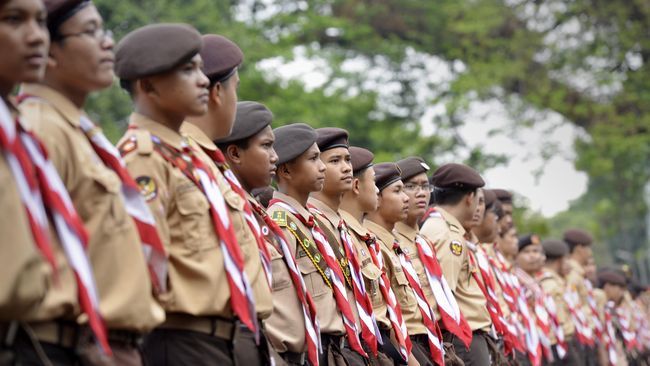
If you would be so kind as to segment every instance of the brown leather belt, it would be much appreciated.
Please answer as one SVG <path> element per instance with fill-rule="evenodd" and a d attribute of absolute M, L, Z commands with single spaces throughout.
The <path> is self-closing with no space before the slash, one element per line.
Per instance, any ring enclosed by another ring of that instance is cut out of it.
<path fill-rule="evenodd" d="M 61 347 L 68 348 L 72 348 L 76 347 L 81 337 L 88 334 L 89 330 L 87 326 L 78 324 L 72 321 L 50 321 L 48 322 L 30 323 L 27 325 L 33 332 L 36 337 L 39 341 L 54 344 Z"/>
<path fill-rule="evenodd" d="M 199 316 L 195 316 L 187 314 L 177 313 L 168 313 L 165 322 L 158 327 L 165 329 L 176 329 L 193 331 L 209 335 L 227 340 L 233 340 L 238 322 L 233 319 L 228 319 L 217 317 Z"/>

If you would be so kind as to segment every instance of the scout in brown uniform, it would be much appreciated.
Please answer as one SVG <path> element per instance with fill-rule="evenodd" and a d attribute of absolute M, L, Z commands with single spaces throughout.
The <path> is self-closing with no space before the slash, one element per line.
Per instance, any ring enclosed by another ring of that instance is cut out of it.
<path fill-rule="evenodd" d="M 267 279 L 266 271 L 263 267 L 258 246 L 258 237 L 246 220 L 246 211 L 252 211 L 243 191 L 239 195 L 236 191 L 238 183 L 229 182 L 224 175 L 227 168 L 225 160 L 214 160 L 215 154 L 223 154 L 212 141 L 229 135 L 235 119 L 239 78 L 237 70 L 243 59 L 243 54 L 237 45 L 223 36 L 210 34 L 202 36 L 203 44 L 200 54 L 203 61 L 202 71 L 210 79 L 208 109 L 207 113 L 201 116 L 188 118 L 181 128 L 181 133 L 188 137 L 190 141 L 199 153 L 199 157 L 210 166 L 227 205 L 234 227 L 236 237 L 244 256 L 245 270 L 253 290 L 257 315 L 259 322 L 271 315 L 273 307 L 270 284 Z M 239 364 L 253 365 L 268 361 L 268 345 L 265 339 L 260 343 L 259 353 L 256 346 L 255 334 L 242 324 L 237 336 L 233 341 L 235 362 Z"/>
<path fill-rule="evenodd" d="M 464 346 L 456 336 L 452 340 L 459 357 L 466 363 L 470 363 L 474 365 L 489 365 L 490 357 L 486 338 L 492 326 L 491 318 L 486 307 L 486 299 L 471 273 L 479 270 L 470 265 L 467 242 L 465 238 L 466 232 L 462 223 L 471 221 L 476 211 L 478 203 L 477 189 L 484 185 L 484 181 L 476 171 L 464 165 L 451 163 L 444 165 L 437 169 L 432 176 L 432 183 L 435 187 L 433 194 L 439 216 L 429 217 L 423 225 L 420 232 L 434 244 L 444 275 L 456 297 L 460 308 L 472 329 L 473 335 L 469 351 L 466 351 Z"/>
<path fill-rule="evenodd" d="M 400 305 L 406 326 L 413 345 L 412 352 L 416 360 L 422 365 L 432 365 L 433 361 L 429 351 L 427 336 L 427 329 L 423 322 L 423 316 L 418 306 L 416 297 L 403 270 L 402 266 L 393 246 L 397 239 L 392 232 L 396 224 L 406 218 L 408 211 L 408 197 L 404 191 L 399 169 L 395 163 L 383 163 L 375 165 L 375 182 L 379 191 L 379 201 L 377 210 L 368 213 L 363 223 L 365 228 L 375 235 L 380 246 L 386 273 L 391 282 L 391 286 Z"/>
<path fill-rule="evenodd" d="M 273 115 L 265 106 L 258 102 L 238 102 L 235 122 L 232 132 L 229 136 L 214 141 L 224 153 L 231 168 L 246 192 L 248 201 L 255 209 L 254 213 L 271 255 L 271 261 L 273 277 L 273 313 L 264 322 L 267 336 L 270 342 L 287 364 L 296 365 L 304 365 L 307 361 L 307 342 L 306 321 L 303 312 L 303 304 L 297 295 L 297 291 L 301 291 L 302 286 L 297 287 L 293 280 L 278 237 L 268 226 L 268 214 L 262 206 L 250 193 L 253 189 L 268 187 L 275 173 L 278 157 L 273 147 L 275 139 L 271 126 Z M 295 259 L 291 259 L 295 264 Z"/>
<path fill-rule="evenodd" d="M 278 189 L 267 211 L 282 229 L 294 254 L 308 290 L 314 300 L 320 325 L 323 352 L 319 357 L 319 364 L 324 365 L 347 365 L 341 351 L 346 334 L 342 316 L 338 308 L 330 283 L 329 274 L 330 270 L 315 246 L 314 239 L 308 226 L 297 216 L 299 215 L 311 224 L 313 218 L 306 207 L 309 194 L 322 190 L 325 174 L 325 167 L 319 157 L 320 152 L 316 143 L 317 135 L 314 129 L 305 124 L 298 123 L 277 128 L 273 131 L 276 139 L 274 146 L 278 156 L 276 178 Z"/>
<path fill-rule="evenodd" d="M 362 224 L 364 215 L 369 212 L 373 212 L 377 209 L 378 199 L 373 163 L 374 155 L 369 151 L 359 147 L 351 146 L 349 150 L 351 159 L 353 174 L 352 189 L 342 195 L 340 209 L 340 214 L 348 227 L 359 257 L 366 290 L 371 298 L 373 310 L 382 338 L 383 344 L 379 351 L 378 362 L 382 365 L 405 362 L 394 344 L 394 333 L 391 340 L 392 326 L 388 314 L 387 304 L 380 289 L 381 271 L 373 261 L 370 255 L 372 235 Z"/>
<path fill-rule="evenodd" d="M 545 293 L 553 298 L 555 305 L 557 320 L 562 329 L 567 348 L 566 353 L 562 359 L 558 353 L 558 340 L 557 333 L 553 332 L 549 336 L 553 349 L 553 355 L 554 361 L 551 365 L 574 365 L 577 363 L 576 352 L 573 339 L 575 330 L 564 295 L 566 291 L 566 284 L 564 277 L 568 271 L 567 261 L 569 252 L 568 246 L 564 241 L 549 239 L 545 239 L 542 244 L 546 258 L 544 266 L 541 272 L 537 277 L 539 283 Z"/>
<path fill-rule="evenodd" d="M 599 286 L 604 296 L 601 300 L 601 305 L 603 312 L 608 312 L 612 320 L 611 324 L 614 328 L 614 338 L 612 346 L 616 354 L 616 366 L 627 366 L 628 364 L 625 346 L 622 336 L 622 331 L 620 323 L 617 318 L 616 310 L 624 300 L 626 288 L 626 277 L 621 273 L 612 269 L 607 269 L 598 273 L 598 278 Z M 600 364 L 605 365 L 611 364 L 607 351 L 608 344 L 602 341 L 599 352 Z"/>
<path fill-rule="evenodd" d="M 493 189 L 492 191 L 494 192 L 501 205 L 502 211 L 503 209 L 503 214 L 499 220 L 500 232 L 504 232 L 508 229 L 514 226 L 513 217 L 513 195 L 509 191 L 502 189 Z"/>
<path fill-rule="evenodd" d="M 138 349 L 140 337 L 162 321 L 165 315 L 153 298 L 151 284 L 138 231 L 126 208 L 126 203 L 121 195 L 122 183 L 117 173 L 102 161 L 90 139 L 95 135 L 101 134 L 101 130 L 90 122 L 83 109 L 86 100 L 91 93 L 109 87 L 113 80 L 113 41 L 110 33 L 104 29 L 102 18 L 91 1 L 73 1 L 60 0 L 45 2 L 48 9 L 48 27 L 52 40 L 49 54 L 50 60 L 42 84 L 25 84 L 21 91 L 26 98 L 20 108 L 49 151 L 49 156 L 60 175 L 73 203 L 89 234 L 88 252 L 97 284 L 101 312 L 107 327 L 116 363 L 125 365 L 142 364 Z"/>
<path fill-rule="evenodd" d="M 189 364 L 194 365 L 233 365 L 232 340 L 236 325 L 224 257 L 227 238 L 218 235 L 211 204 L 205 191 L 194 179 L 200 172 L 191 157 L 196 157 L 179 131 L 185 117 L 203 115 L 207 111 L 209 79 L 201 72 L 201 58 L 199 54 L 202 44 L 201 35 L 190 26 L 178 24 L 156 24 L 137 29 L 126 36 L 118 45 L 116 53 L 116 73 L 134 101 L 136 111 L 130 116 L 130 128 L 119 144 L 129 171 L 136 178 L 153 213 L 169 259 L 168 292 L 159 296 L 159 301 L 166 311 L 167 319 L 145 339 L 144 352 L 148 364 L 159 365 Z M 243 275 L 242 267 L 237 267 L 237 275 Z M 200 170 L 207 175 L 207 169 Z"/>

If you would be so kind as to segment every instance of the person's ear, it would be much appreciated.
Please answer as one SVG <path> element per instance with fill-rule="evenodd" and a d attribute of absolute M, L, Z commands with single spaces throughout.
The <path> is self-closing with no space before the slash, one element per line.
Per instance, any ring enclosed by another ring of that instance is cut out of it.
<path fill-rule="evenodd" d="M 223 90 L 224 87 L 222 83 L 218 82 L 211 87 L 209 87 L 209 97 L 210 103 L 211 103 L 215 104 L 218 108 L 222 103 L 222 99 L 221 94 Z"/>
<path fill-rule="evenodd" d="M 228 145 L 225 152 L 226 152 L 227 159 L 234 164 L 241 164 L 241 157 L 240 150 L 238 146 L 234 144 L 229 144 L 231 145 Z"/>
<path fill-rule="evenodd" d="M 360 193 L 360 180 L 357 178 L 353 178 L 352 185 L 352 192 L 356 195 L 358 196 Z"/>
<path fill-rule="evenodd" d="M 278 166 L 276 170 L 276 175 L 286 181 L 292 180 L 291 179 L 291 173 L 287 163 Z"/>
<path fill-rule="evenodd" d="M 146 78 L 141 79 L 136 81 L 135 89 L 140 91 L 142 94 L 146 94 L 152 96 L 157 96 L 157 94 L 154 83 L 150 79 Z"/>

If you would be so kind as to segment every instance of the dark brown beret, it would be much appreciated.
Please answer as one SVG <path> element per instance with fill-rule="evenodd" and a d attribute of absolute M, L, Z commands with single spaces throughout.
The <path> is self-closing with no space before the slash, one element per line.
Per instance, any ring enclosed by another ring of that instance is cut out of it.
<path fill-rule="evenodd" d="M 496 197 L 501 203 L 512 204 L 513 200 L 513 196 L 512 193 L 506 190 L 502 189 L 495 189 L 491 190 L 496 194 Z"/>
<path fill-rule="evenodd" d="M 317 143 L 321 152 L 331 149 L 340 147 L 349 148 L 348 137 L 348 132 L 344 129 L 333 127 L 317 128 L 316 131 L 318 136 Z"/>
<path fill-rule="evenodd" d="M 302 123 L 295 123 L 274 129 L 275 139 L 274 148 L 278 156 L 277 166 L 294 160 L 310 148 L 317 141 L 317 135 L 315 130 L 309 125 Z"/>
<path fill-rule="evenodd" d="M 483 190 L 484 194 L 484 199 L 486 207 L 490 207 L 494 205 L 497 201 L 497 197 L 494 191 L 489 189 L 485 189 Z"/>
<path fill-rule="evenodd" d="M 533 234 L 527 234 L 529 235 L 520 236 L 518 240 L 518 245 L 519 251 L 523 250 L 527 246 L 540 243 L 539 237 L 537 235 Z"/>
<path fill-rule="evenodd" d="M 236 117 L 231 134 L 224 138 L 215 140 L 215 144 L 229 143 L 243 140 L 255 135 L 263 129 L 271 124 L 273 117 L 273 113 L 262 104 L 250 101 L 243 101 L 237 103 Z"/>
<path fill-rule="evenodd" d="M 396 162 L 401 171 L 401 179 L 404 181 L 414 176 L 419 174 L 429 172 L 430 168 L 422 158 L 418 157 L 407 157 Z"/>
<path fill-rule="evenodd" d="M 551 259 L 555 259 L 563 257 L 569 253 L 569 248 L 567 244 L 563 241 L 554 239 L 547 239 L 542 241 L 542 245 L 547 258 Z"/>
<path fill-rule="evenodd" d="M 433 185 L 440 188 L 463 189 L 474 189 L 482 187 L 486 184 L 479 174 L 473 169 L 463 164 L 449 163 L 440 167 L 434 172 L 431 180 Z"/>
<path fill-rule="evenodd" d="M 60 25 L 73 16 L 79 11 L 92 3 L 90 0 L 44 0 L 44 4 L 48 13 L 47 18 L 47 26 L 51 36 L 56 38 L 57 31 Z"/>
<path fill-rule="evenodd" d="M 202 43 L 200 33 L 190 25 L 182 24 L 161 23 L 144 26 L 129 33 L 116 45 L 115 73 L 121 80 L 136 80 L 141 78 L 166 72 L 188 61 L 200 51 Z"/>
<path fill-rule="evenodd" d="M 572 246 L 583 245 L 591 245 L 593 241 L 593 237 L 587 232 L 583 230 L 579 229 L 569 229 L 564 232 L 564 240 Z"/>
<path fill-rule="evenodd" d="M 203 62 L 203 72 L 210 80 L 215 82 L 224 80 L 231 76 L 236 68 L 242 63 L 244 55 L 239 46 L 224 36 L 214 34 L 202 35 L 203 45 L 200 52 Z"/>
<path fill-rule="evenodd" d="M 354 175 L 359 172 L 372 166 L 373 164 L 374 154 L 370 151 L 364 148 L 354 146 L 350 146 L 349 151 L 351 156 L 351 160 L 353 172 Z"/>
<path fill-rule="evenodd" d="M 625 276 L 621 273 L 611 270 L 605 270 L 597 274 L 598 281 L 602 285 L 607 283 L 620 286 L 625 287 L 627 283 Z"/>
<path fill-rule="evenodd" d="M 374 165 L 375 177 L 375 183 L 380 192 L 381 191 L 393 183 L 401 180 L 401 173 L 400 169 L 397 164 L 388 162 L 389 163 L 381 163 Z"/>

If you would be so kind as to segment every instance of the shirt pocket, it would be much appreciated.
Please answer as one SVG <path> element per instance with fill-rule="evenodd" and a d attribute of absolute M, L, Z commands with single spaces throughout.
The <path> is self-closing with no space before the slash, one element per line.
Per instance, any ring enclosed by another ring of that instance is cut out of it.
<path fill-rule="evenodd" d="M 240 195 L 228 188 L 223 195 L 224 200 L 229 209 L 228 211 L 230 220 L 231 220 L 234 232 L 243 254 L 245 263 L 246 262 L 250 261 L 253 256 L 259 256 L 259 251 L 256 240 L 245 218 L 244 201 Z"/>
<path fill-rule="evenodd" d="M 108 234 L 123 230 L 128 223 L 129 218 L 124 201 L 121 195 L 122 182 L 113 171 L 106 169 L 99 169 L 92 174 L 93 186 L 93 190 L 88 192 L 90 199 L 86 200 L 82 203 L 85 213 L 83 214 L 86 220 L 101 214 L 101 218 L 91 220 L 100 223 L 102 233 Z"/>
<path fill-rule="evenodd" d="M 393 275 L 395 279 L 394 284 L 397 288 L 393 288 L 396 294 L 400 306 L 405 307 L 409 309 L 415 304 L 416 300 L 414 296 L 413 291 L 404 273 L 401 269 L 400 271 L 394 271 Z"/>
<path fill-rule="evenodd" d="M 267 246 L 271 257 L 272 277 L 273 281 L 272 286 L 273 291 L 278 291 L 286 288 L 291 285 L 291 280 L 289 270 L 284 261 L 284 257 L 281 252 L 277 250 L 272 245 L 267 243 Z"/>
<path fill-rule="evenodd" d="M 209 230 L 215 230 L 212 221 L 207 199 L 197 187 L 195 187 L 181 193 L 177 198 L 176 204 L 181 217 L 180 224 L 182 231 L 183 243 L 185 247 L 194 251 L 204 250 L 216 247 L 216 240 L 209 240 L 217 237 L 209 234 Z"/>
<path fill-rule="evenodd" d="M 327 294 L 328 292 L 328 286 L 325 282 L 320 273 L 317 267 L 316 267 L 308 256 L 306 256 L 296 260 L 298 267 L 301 272 L 306 286 L 312 297 L 317 298 Z"/>
<path fill-rule="evenodd" d="M 379 306 L 383 305 L 384 301 L 380 288 L 381 274 L 381 270 L 372 263 L 370 263 L 365 266 L 361 268 L 361 272 L 364 279 L 364 283 L 366 291 L 370 297 L 372 302 L 372 306 Z"/>

